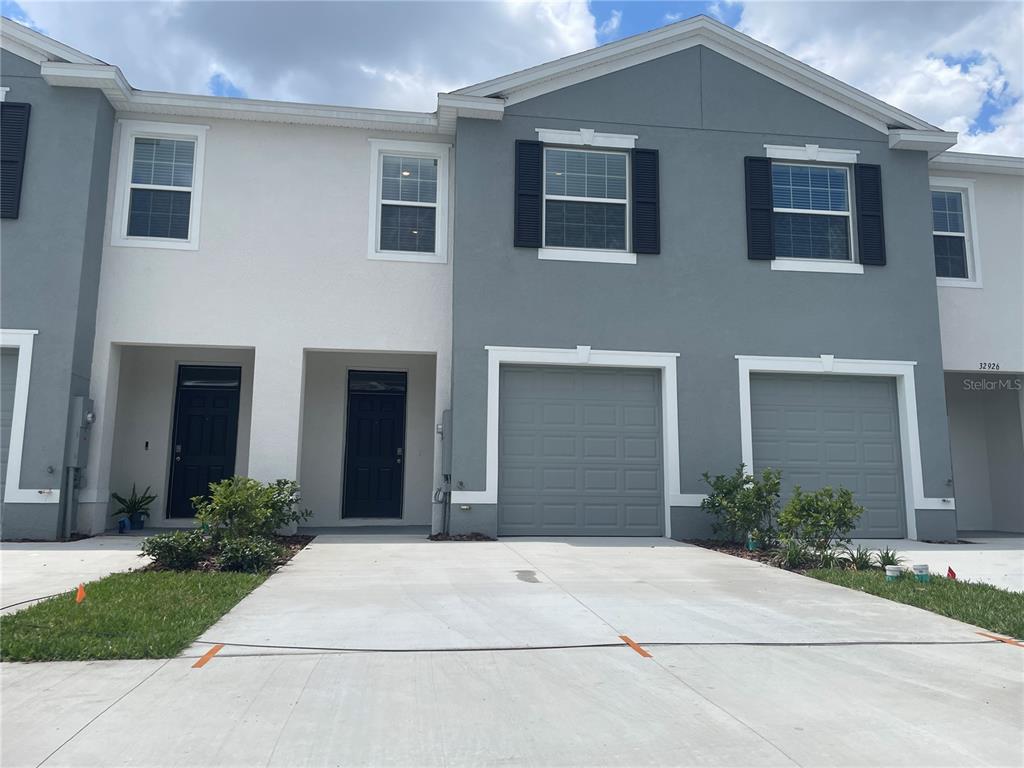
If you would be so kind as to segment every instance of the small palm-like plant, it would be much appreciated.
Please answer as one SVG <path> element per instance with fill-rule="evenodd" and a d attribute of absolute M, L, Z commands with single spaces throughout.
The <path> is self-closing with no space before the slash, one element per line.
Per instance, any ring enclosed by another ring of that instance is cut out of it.
<path fill-rule="evenodd" d="M 137 493 L 136 487 L 133 482 L 131 494 L 127 498 L 117 493 L 112 493 L 111 498 L 121 506 L 115 514 L 131 520 L 134 527 L 141 527 L 143 520 L 149 517 L 149 509 L 157 496 L 150 493 L 149 485 L 141 494 Z"/>
<path fill-rule="evenodd" d="M 878 565 L 883 568 L 889 565 L 896 566 L 900 565 L 904 562 L 904 558 L 900 556 L 897 552 L 886 547 L 885 549 L 878 552 L 877 557 Z"/>
<path fill-rule="evenodd" d="M 844 558 L 852 569 L 859 571 L 864 571 L 872 569 L 875 565 L 876 561 L 874 553 L 869 549 L 859 544 L 855 549 L 848 547 L 844 547 Z"/>

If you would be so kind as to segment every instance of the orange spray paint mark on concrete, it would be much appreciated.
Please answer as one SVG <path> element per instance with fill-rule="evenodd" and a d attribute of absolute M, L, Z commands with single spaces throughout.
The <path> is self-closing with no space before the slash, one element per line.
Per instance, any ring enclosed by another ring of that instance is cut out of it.
<path fill-rule="evenodd" d="M 195 669 L 201 668 L 207 664 L 224 646 L 223 644 L 217 644 L 212 647 L 191 666 Z"/>
<path fill-rule="evenodd" d="M 977 632 L 978 635 L 1000 642 L 1024 648 L 1024 643 L 1021 642 L 1013 638 L 995 635 L 984 632 Z"/>
<path fill-rule="evenodd" d="M 620 639 L 624 641 L 627 645 L 644 658 L 651 658 L 652 655 L 629 637 L 625 635 L 619 635 Z"/>

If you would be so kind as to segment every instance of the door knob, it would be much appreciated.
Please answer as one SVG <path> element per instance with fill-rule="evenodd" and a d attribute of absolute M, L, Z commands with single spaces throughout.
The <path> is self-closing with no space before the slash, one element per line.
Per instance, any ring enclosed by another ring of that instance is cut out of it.
<path fill-rule="evenodd" d="M 401 464 L 403 456 L 403 448 L 399 447 L 396 452 L 396 463 Z"/>

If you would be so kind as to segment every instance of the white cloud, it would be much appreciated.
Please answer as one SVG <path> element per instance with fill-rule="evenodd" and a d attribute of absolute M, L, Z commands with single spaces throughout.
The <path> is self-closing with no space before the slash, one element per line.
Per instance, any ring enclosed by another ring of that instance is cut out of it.
<path fill-rule="evenodd" d="M 221 73 L 250 97 L 432 111 L 436 105 L 436 93 L 488 79 L 597 45 L 597 25 L 587 3 L 520 0 L 500 2 L 384 2 L 169 2 L 56 2 L 24 0 L 19 4 L 46 34 L 120 67 L 133 86 L 142 89 L 205 93 L 212 73 Z"/>
<path fill-rule="evenodd" d="M 962 132 L 958 149 L 1013 154 L 1024 154 L 1024 119 L 1019 101 L 1024 93 L 1024 6 L 1017 3 L 892 2 L 760 3 L 745 4 L 738 29 L 883 100 L 943 128 Z M 968 133 L 987 104 L 996 108 L 992 132 Z"/>
<path fill-rule="evenodd" d="M 614 36 L 618 31 L 621 24 L 622 14 L 621 10 L 616 9 L 611 11 L 609 18 L 604 21 L 598 28 L 598 34 L 603 37 Z"/>

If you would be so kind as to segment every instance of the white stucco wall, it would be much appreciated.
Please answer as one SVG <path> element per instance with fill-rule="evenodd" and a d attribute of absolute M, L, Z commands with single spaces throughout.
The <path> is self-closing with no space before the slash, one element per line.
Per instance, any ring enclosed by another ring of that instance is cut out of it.
<path fill-rule="evenodd" d="M 939 306 L 944 370 L 977 371 L 981 363 L 998 363 L 1001 372 L 1024 372 L 1024 176 L 944 170 L 933 172 L 931 176 L 973 180 L 978 250 L 976 257 L 981 266 L 982 286 L 978 288 L 938 286 Z"/>
<path fill-rule="evenodd" d="M 306 359 L 305 393 L 300 476 L 304 506 L 314 514 L 305 524 L 309 526 L 390 525 L 430 525 L 432 510 L 433 459 L 436 445 L 440 449 L 434 418 L 435 386 L 434 359 L 427 355 L 373 354 L 329 352 L 308 352 Z M 348 370 L 402 371 L 407 373 L 406 424 L 406 441 L 403 468 L 403 502 L 401 520 L 341 518 L 345 452 L 348 372 Z"/>
<path fill-rule="evenodd" d="M 449 402 L 451 318 L 451 247 L 447 264 L 376 261 L 367 258 L 371 137 L 438 142 L 438 137 L 322 127 L 221 120 L 177 120 L 207 125 L 198 251 L 111 246 L 111 217 L 116 179 L 119 134 L 115 133 L 91 386 L 98 419 L 93 430 L 94 459 L 88 468 L 83 503 L 104 502 L 109 496 L 121 344 L 230 347 L 255 349 L 248 473 L 263 480 L 299 476 L 304 349 L 424 353 L 436 356 L 435 422 Z M 440 450 L 435 452 L 430 480 L 418 492 L 428 498 L 440 473 Z M 102 512 L 94 510 L 82 529 L 102 529 Z"/>

